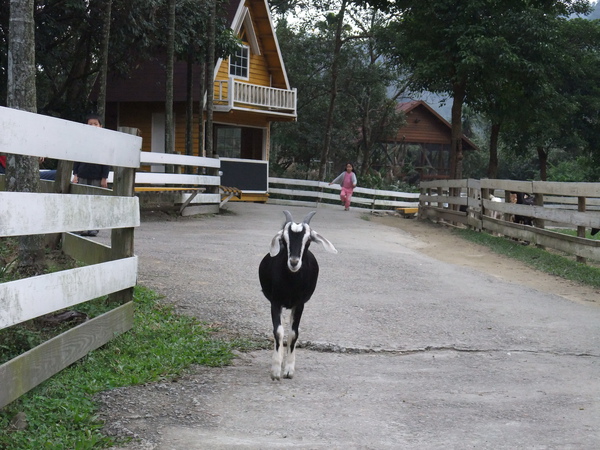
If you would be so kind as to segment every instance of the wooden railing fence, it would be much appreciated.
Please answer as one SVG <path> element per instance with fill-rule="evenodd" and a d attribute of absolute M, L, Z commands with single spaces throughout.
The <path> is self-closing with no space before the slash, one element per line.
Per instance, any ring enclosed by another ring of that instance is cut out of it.
<path fill-rule="evenodd" d="M 330 185 L 326 182 L 269 177 L 269 203 L 286 205 L 309 206 L 315 207 L 322 203 L 340 204 L 339 194 L 340 185 Z M 356 187 L 352 197 L 351 206 L 376 210 L 403 208 L 418 208 L 419 193 L 410 193 L 386 190 L 380 190 Z"/>
<path fill-rule="evenodd" d="M 583 262 L 588 258 L 600 261 L 600 240 L 585 238 L 587 229 L 600 228 L 600 183 L 573 183 L 484 179 L 480 180 L 464 179 L 462 180 L 442 180 L 422 182 L 419 209 L 419 217 L 439 221 L 462 224 L 479 231 L 485 230 L 575 255 Z M 510 203 L 510 193 L 525 193 L 534 197 L 533 205 Z M 509 219 L 514 216 L 522 216 L 532 219 L 533 225 L 516 224 Z M 554 231 L 556 228 L 576 230 L 577 237 Z M 490 201 L 490 194 L 502 198 L 502 202 Z"/>
<path fill-rule="evenodd" d="M 131 328 L 133 324 L 132 292 L 137 280 L 137 258 L 133 252 L 134 228 L 140 225 L 139 200 L 133 195 L 135 170 L 140 164 L 141 137 L 16 110 L 0 107 L 0 152 L 58 159 L 62 181 L 68 191 L 72 161 L 111 165 L 115 168 L 113 190 L 81 185 L 70 185 L 71 193 L 54 193 L 65 189 L 57 187 L 59 182 L 41 181 L 42 193 L 4 192 L 4 177 L 0 175 L 0 238 L 60 233 L 62 237 L 62 250 L 86 266 L 8 282 L 0 283 L 0 330 L 107 295 L 115 308 L 108 312 L 83 323 L 0 365 L 0 408 L 6 405 L 98 347 Z M 90 229 L 111 230 L 111 246 L 106 246 L 73 233 L 77 231 Z"/>
<path fill-rule="evenodd" d="M 218 213 L 221 200 L 221 196 L 219 192 L 220 178 L 219 172 L 221 165 L 220 159 L 185 155 L 147 152 L 142 152 L 140 156 L 140 164 L 151 170 L 139 171 L 135 174 L 135 190 L 140 199 L 141 208 L 168 204 L 177 205 L 182 216 L 206 213 Z M 109 176 L 109 184 L 113 179 L 112 172 Z M 166 171 L 168 166 L 171 171 Z"/>
<path fill-rule="evenodd" d="M 295 88 L 290 90 L 282 89 L 242 82 L 232 77 L 227 80 L 220 80 L 215 82 L 215 106 L 218 107 L 226 106 L 229 110 L 236 106 L 240 108 L 264 108 L 274 112 L 280 111 L 296 115 L 297 91 Z"/>

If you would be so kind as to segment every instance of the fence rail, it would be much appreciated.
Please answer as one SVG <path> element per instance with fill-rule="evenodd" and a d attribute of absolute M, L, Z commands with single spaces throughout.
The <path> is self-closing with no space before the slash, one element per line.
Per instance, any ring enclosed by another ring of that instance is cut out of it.
<path fill-rule="evenodd" d="M 600 241 L 586 238 L 586 229 L 592 228 L 596 229 L 600 228 L 600 183 L 571 183 L 523 181 L 486 179 L 480 180 L 464 179 L 422 182 L 419 209 L 419 217 L 439 221 L 463 224 L 479 231 L 484 230 L 529 242 L 541 246 L 548 247 L 574 255 L 583 262 L 588 258 L 600 261 Z M 534 199 L 532 204 L 512 203 L 517 193 L 530 195 Z M 570 229 L 578 232 L 576 237 L 555 231 L 557 228 Z M 532 224 L 515 223 L 512 219 L 517 217 L 525 218 Z M 492 201 L 490 195 L 500 197 L 501 201 Z"/>
<path fill-rule="evenodd" d="M 330 185 L 326 182 L 269 177 L 269 203 L 287 205 L 310 206 L 316 206 L 320 203 L 339 204 L 340 185 Z M 374 210 L 379 209 L 412 208 L 418 207 L 419 193 L 412 193 L 384 190 L 380 190 L 357 187 L 354 190 L 351 202 L 352 206 Z"/>
<path fill-rule="evenodd" d="M 141 208 L 167 204 L 179 206 L 181 215 L 190 215 L 202 213 L 218 213 L 221 200 L 219 189 L 221 179 L 219 172 L 221 165 L 220 159 L 176 154 L 141 152 L 140 159 L 141 166 L 149 166 L 150 171 L 138 171 L 135 175 L 136 194 L 140 199 Z M 108 182 L 112 183 L 114 174 L 110 172 Z M 172 172 L 166 172 L 166 166 L 172 167 Z"/>
<path fill-rule="evenodd" d="M 61 233 L 62 251 L 87 265 L 81 267 L 0 284 L 0 330 L 106 295 L 116 307 L 109 312 L 81 324 L 11 360 L 0 365 L 0 409 L 74 362 L 133 326 L 132 290 L 137 278 L 137 258 L 133 253 L 133 232 L 140 223 L 138 198 L 133 197 L 134 172 L 140 163 L 141 138 L 131 135 L 26 112 L 0 107 L 0 152 L 59 159 L 59 172 L 67 174 L 67 184 L 70 174 L 71 160 L 110 165 L 116 167 L 113 190 L 80 185 L 70 186 L 73 193 L 59 193 L 59 182 L 43 182 L 41 188 L 44 193 L 0 192 L 0 237 Z M 78 236 L 73 232 L 89 229 L 111 230 L 111 246 L 106 246 Z M 4 176 L 0 176 L 0 190 L 4 189 Z"/>

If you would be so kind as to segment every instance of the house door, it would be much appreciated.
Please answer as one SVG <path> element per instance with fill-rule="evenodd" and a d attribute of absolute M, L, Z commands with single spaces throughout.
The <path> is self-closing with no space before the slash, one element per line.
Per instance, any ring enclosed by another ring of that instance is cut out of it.
<path fill-rule="evenodd" d="M 151 152 L 165 153 L 165 137 L 166 133 L 165 116 L 163 112 L 152 113 L 152 122 L 151 145 Z M 151 165 L 151 172 L 165 172 L 165 165 Z M 173 126 L 173 136 L 175 131 Z M 175 124 L 175 119 L 172 120 Z M 174 152 L 174 147 L 171 151 Z"/>

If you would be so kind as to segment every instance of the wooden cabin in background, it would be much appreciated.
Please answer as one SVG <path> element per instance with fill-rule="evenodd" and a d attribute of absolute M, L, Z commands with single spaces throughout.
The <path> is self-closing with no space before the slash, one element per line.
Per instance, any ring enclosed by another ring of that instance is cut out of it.
<path fill-rule="evenodd" d="M 406 125 L 399 129 L 396 135 L 382 142 L 388 155 L 395 155 L 396 165 L 406 167 L 411 166 L 418 173 L 420 180 L 445 179 L 450 178 L 451 130 L 451 124 L 424 101 L 410 101 L 398 104 L 398 109 L 405 114 Z M 477 150 L 477 146 L 463 134 L 462 141 L 463 151 Z M 404 176 L 410 175 L 404 172 Z"/>
<path fill-rule="evenodd" d="M 241 39 L 243 43 L 236 54 L 227 59 L 219 59 L 215 64 L 214 81 L 213 135 L 216 152 L 221 161 L 221 184 L 240 189 L 243 193 L 242 199 L 249 201 L 266 201 L 268 189 L 268 166 L 271 122 L 296 120 L 297 92 L 290 86 L 280 51 L 267 0 L 231 0 L 227 8 L 227 16 L 232 29 Z M 107 87 L 106 124 L 108 128 L 130 127 L 139 129 L 143 140 L 143 152 L 165 152 L 165 95 L 166 75 L 163 57 L 150 61 L 141 61 L 127 79 L 109 76 Z M 186 154 L 185 136 L 186 138 L 187 62 L 176 62 L 174 72 L 174 148 L 172 152 Z M 199 143 L 199 129 L 206 126 L 206 111 L 200 112 L 201 94 L 198 88 L 200 66 L 192 66 L 193 81 L 193 155 L 206 156 L 204 146 Z"/>

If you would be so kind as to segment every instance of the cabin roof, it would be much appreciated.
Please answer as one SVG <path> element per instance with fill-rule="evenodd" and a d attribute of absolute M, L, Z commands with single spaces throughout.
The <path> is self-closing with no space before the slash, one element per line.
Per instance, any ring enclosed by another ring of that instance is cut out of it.
<path fill-rule="evenodd" d="M 405 113 L 407 123 L 399 129 L 395 137 L 387 140 L 389 142 L 400 142 L 424 144 L 450 144 L 452 125 L 423 100 L 415 100 L 413 101 L 398 103 L 397 109 Z M 462 138 L 464 150 L 474 150 L 478 147 L 469 139 L 464 134 Z"/>

